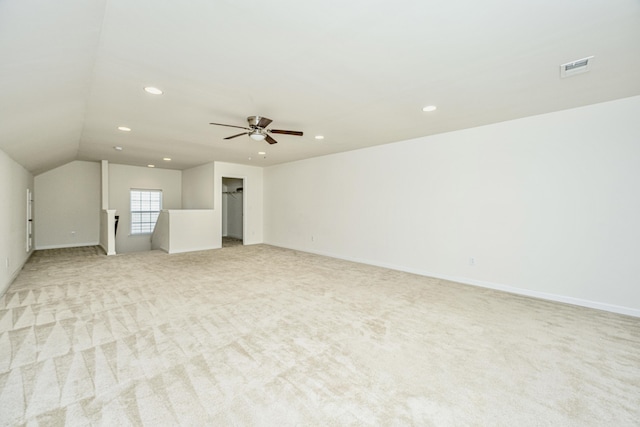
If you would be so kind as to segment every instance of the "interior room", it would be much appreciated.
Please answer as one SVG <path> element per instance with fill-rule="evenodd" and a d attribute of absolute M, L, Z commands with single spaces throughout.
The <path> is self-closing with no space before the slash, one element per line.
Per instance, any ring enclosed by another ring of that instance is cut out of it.
<path fill-rule="evenodd" d="M 636 425 L 640 415 L 640 197 L 640 54 L 640 4 L 637 0 L 547 1 L 525 4 L 497 0 L 486 3 L 281 1 L 173 2 L 0 0 L 0 425 Z"/>
<path fill-rule="evenodd" d="M 221 207 L 222 211 L 222 247 L 241 245 L 243 241 L 243 219 L 244 213 L 243 180 L 238 178 L 222 178 L 222 203 Z"/>

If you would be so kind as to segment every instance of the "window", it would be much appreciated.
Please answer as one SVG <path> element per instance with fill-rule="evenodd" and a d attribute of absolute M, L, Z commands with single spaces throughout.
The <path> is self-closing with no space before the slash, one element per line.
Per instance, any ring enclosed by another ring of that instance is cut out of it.
<path fill-rule="evenodd" d="M 153 232 L 157 219 L 162 208 L 162 190 L 153 190 L 131 189 L 130 194 L 131 224 L 131 234 L 149 234 Z"/>

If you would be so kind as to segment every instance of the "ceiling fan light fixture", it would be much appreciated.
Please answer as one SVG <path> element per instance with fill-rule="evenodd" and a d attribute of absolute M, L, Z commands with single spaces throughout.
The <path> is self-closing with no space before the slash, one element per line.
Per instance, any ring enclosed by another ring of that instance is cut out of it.
<path fill-rule="evenodd" d="M 265 134 L 259 130 L 254 130 L 249 133 L 250 138 L 254 139 L 252 140 L 260 141 L 264 140 L 266 138 L 266 134 Z"/>

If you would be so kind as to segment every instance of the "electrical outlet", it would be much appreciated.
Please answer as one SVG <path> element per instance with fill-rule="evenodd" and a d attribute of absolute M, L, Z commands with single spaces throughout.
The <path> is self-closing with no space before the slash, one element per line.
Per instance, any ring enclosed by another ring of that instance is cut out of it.
<path fill-rule="evenodd" d="M 312 234 L 311 239 L 311 241 L 314 242 L 315 240 L 315 238 Z"/>
<path fill-rule="evenodd" d="M 469 258 L 469 265 L 471 266 L 475 266 L 476 262 L 474 257 L 470 257 L 472 258 Z"/>

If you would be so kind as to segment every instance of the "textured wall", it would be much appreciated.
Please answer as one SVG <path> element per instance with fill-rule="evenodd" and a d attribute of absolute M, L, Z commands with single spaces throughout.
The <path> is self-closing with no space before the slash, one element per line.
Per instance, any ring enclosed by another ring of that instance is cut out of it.
<path fill-rule="evenodd" d="M 621 100 L 465 130 L 271 167 L 265 170 L 265 243 L 293 248 L 466 282 L 640 315 L 640 289 L 636 285 L 640 272 L 637 256 L 640 251 L 640 200 L 638 194 L 640 179 L 640 126 L 636 123 L 640 113 L 640 96 Z"/>
<path fill-rule="evenodd" d="M 97 162 L 75 161 L 41 174 L 35 177 L 34 206 L 34 218 L 37 230 L 35 237 L 35 249 L 40 249 L 94 245 L 98 244 L 100 231 L 101 185 L 101 164 Z"/>
<path fill-rule="evenodd" d="M 116 238 L 116 252 L 120 253 L 140 251 L 146 251 L 151 249 L 151 234 L 130 236 L 130 192 L 131 188 L 162 190 L 162 209 L 181 209 L 182 187 L 181 171 L 155 168 L 140 167 L 114 164 L 109 164 L 109 207 L 116 210 L 120 218 Z"/>
<path fill-rule="evenodd" d="M 27 250 L 26 241 L 26 219 L 27 215 L 26 200 L 27 188 L 33 190 L 34 186 L 33 177 L 30 173 L 0 150 L 0 296 L 6 290 L 20 270 L 30 254 Z"/>

